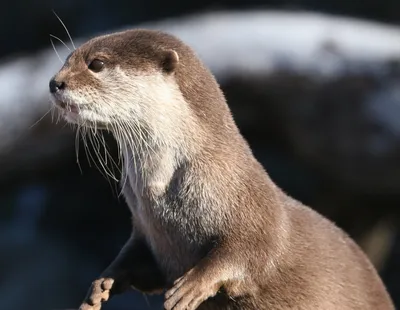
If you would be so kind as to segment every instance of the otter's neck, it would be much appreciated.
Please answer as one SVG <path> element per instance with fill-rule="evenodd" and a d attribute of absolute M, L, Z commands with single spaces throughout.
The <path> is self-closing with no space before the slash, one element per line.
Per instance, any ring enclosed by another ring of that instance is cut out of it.
<path fill-rule="evenodd" d="M 144 152 L 139 148 L 135 148 L 127 144 L 123 144 L 121 147 L 121 151 L 123 158 L 122 177 L 121 181 L 123 186 L 129 185 L 132 190 L 137 197 L 145 195 L 159 196 L 164 193 L 171 181 L 178 166 L 183 160 L 183 156 L 173 149 L 167 147 L 159 146 L 148 149 Z"/>

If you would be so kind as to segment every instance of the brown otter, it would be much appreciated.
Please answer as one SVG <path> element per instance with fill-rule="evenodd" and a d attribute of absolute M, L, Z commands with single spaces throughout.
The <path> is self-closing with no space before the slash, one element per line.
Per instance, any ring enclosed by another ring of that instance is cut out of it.
<path fill-rule="evenodd" d="M 137 29 L 96 37 L 70 54 L 62 68 L 50 82 L 51 99 L 68 122 L 87 127 L 107 129 L 113 133 L 121 151 L 123 162 L 122 190 L 132 213 L 133 231 L 131 237 L 115 260 L 92 285 L 80 310 L 98 310 L 111 293 L 119 293 L 131 286 L 145 293 L 159 292 L 166 289 L 164 306 L 167 310 L 200 309 L 302 309 L 381 310 L 394 309 L 389 296 L 373 266 L 355 243 L 331 222 L 287 195 L 274 184 L 253 154 L 236 126 L 224 97 L 214 77 L 189 47 L 173 36 L 161 32 Z"/>

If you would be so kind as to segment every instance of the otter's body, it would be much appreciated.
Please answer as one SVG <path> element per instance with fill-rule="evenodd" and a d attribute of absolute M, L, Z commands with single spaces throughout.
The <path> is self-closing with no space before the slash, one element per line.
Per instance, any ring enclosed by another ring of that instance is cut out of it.
<path fill-rule="evenodd" d="M 286 195 L 272 181 L 254 156 L 236 126 L 220 89 L 212 74 L 205 68 L 190 48 L 171 35 L 147 30 L 130 30 L 93 39 L 72 53 L 65 65 L 50 83 L 53 100 L 68 121 L 86 127 L 107 129 L 113 132 L 124 160 L 121 188 L 132 213 L 133 229 L 131 237 L 116 259 L 93 284 L 81 309 L 98 310 L 111 293 L 121 292 L 130 286 L 147 293 L 166 291 L 166 310 L 199 309 L 247 309 L 262 310 L 299 309 L 384 310 L 395 309 L 376 271 L 357 245 L 330 221 Z"/>

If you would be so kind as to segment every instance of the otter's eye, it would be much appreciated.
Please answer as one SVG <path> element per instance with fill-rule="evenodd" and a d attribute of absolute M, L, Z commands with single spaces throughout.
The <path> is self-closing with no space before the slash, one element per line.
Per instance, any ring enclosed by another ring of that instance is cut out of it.
<path fill-rule="evenodd" d="M 88 67 L 91 71 L 96 72 L 101 72 L 104 67 L 104 62 L 98 59 L 94 59 L 89 65 Z"/>

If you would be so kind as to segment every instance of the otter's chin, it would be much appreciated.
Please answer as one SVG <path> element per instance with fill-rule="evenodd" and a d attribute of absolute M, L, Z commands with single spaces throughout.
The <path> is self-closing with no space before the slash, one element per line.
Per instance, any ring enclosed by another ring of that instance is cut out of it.
<path fill-rule="evenodd" d="M 79 114 L 80 113 L 76 113 L 67 111 L 62 111 L 62 115 L 66 122 L 78 125 L 80 125 L 84 123 L 81 119 L 81 118 Z"/>
<path fill-rule="evenodd" d="M 81 127 L 92 128 L 98 130 L 110 130 L 111 125 L 97 118 L 93 117 L 92 113 L 84 111 L 80 111 L 79 113 L 75 113 L 68 111 L 64 111 L 63 113 L 63 117 L 68 123 L 80 126 Z"/>
<path fill-rule="evenodd" d="M 63 102 L 59 100 L 53 100 L 53 103 L 57 109 L 58 113 L 68 122 L 71 123 L 78 124 L 82 121 L 80 116 L 82 112 L 80 108 L 76 105 L 72 104 L 66 104 Z"/>

